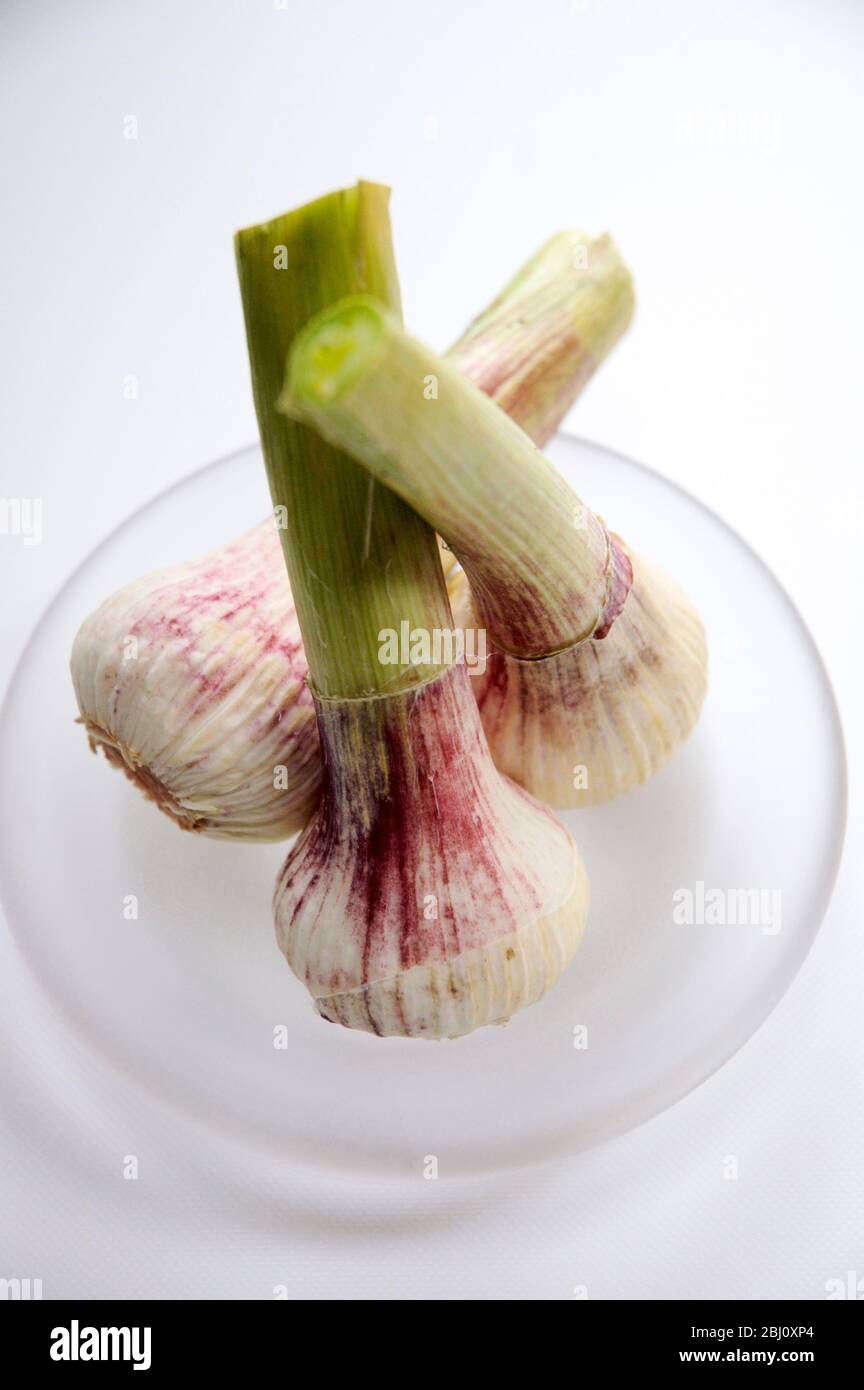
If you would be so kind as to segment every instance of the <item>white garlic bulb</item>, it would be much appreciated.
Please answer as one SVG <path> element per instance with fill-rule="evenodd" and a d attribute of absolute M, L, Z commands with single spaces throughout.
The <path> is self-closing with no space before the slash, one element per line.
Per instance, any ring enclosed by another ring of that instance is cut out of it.
<path fill-rule="evenodd" d="M 271 517 L 234 542 L 202 558 L 139 579 L 114 594 L 83 622 L 74 642 L 70 666 L 80 714 L 93 748 L 98 747 L 183 828 L 219 838 L 273 840 L 288 837 L 305 823 L 320 791 L 320 759 L 313 701 L 306 683 L 306 664 L 276 527 Z"/>
<path fill-rule="evenodd" d="M 322 801 L 285 862 L 275 893 L 276 937 L 292 969 L 306 985 L 322 1018 L 382 1036 L 457 1037 L 487 1023 L 498 1023 L 540 998 L 553 984 L 576 951 L 587 916 L 589 892 L 586 872 L 570 834 L 551 812 L 499 773 L 491 761 L 467 670 L 459 664 L 413 691 L 365 700 L 329 700 L 317 702 L 326 776 Z"/>
<path fill-rule="evenodd" d="M 500 770 L 556 808 L 600 804 L 648 780 L 690 734 L 699 717 L 707 686 L 707 654 L 704 627 L 690 600 L 664 573 L 640 558 L 632 556 L 633 584 L 621 611 L 603 638 L 589 638 L 573 647 L 538 660 L 523 660 L 496 649 L 488 656 L 484 673 L 475 677 L 475 689 L 489 746 Z M 467 584 L 453 590 L 455 622 L 470 626 L 477 623 Z"/>

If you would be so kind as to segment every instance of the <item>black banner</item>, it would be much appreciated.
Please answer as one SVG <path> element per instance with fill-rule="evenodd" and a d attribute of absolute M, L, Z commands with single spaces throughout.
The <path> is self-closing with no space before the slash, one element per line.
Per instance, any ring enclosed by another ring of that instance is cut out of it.
<path fill-rule="evenodd" d="M 291 1332 L 297 1329 L 296 1315 L 282 1301 L 225 1303 L 208 1301 L 160 1302 L 39 1301 L 23 1299 L 0 1302 L 0 1326 L 6 1358 L 26 1373 L 33 1370 L 59 1377 L 127 1373 L 151 1378 L 186 1371 L 226 1374 L 271 1369 L 282 1376 L 294 1372 Z M 707 1365 L 781 1367 L 800 1364 L 823 1372 L 848 1367 L 860 1345 L 861 1310 L 844 1301 L 798 1302 L 599 1302 L 576 1299 L 564 1312 L 564 1330 L 581 1338 L 571 1349 L 584 1369 L 599 1357 L 603 1370 L 665 1370 Z M 337 1341 L 346 1344 L 350 1330 Z"/>

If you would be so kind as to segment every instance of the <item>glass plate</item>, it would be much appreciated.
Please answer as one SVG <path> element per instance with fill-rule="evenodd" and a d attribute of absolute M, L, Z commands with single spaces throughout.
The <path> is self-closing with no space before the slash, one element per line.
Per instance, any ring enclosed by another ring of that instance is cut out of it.
<path fill-rule="evenodd" d="M 573 964 L 549 996 L 508 1023 L 453 1042 L 382 1040 L 321 1022 L 275 946 L 269 900 L 285 846 L 235 846 L 183 834 L 89 748 L 76 715 L 68 669 L 70 645 L 80 620 L 115 588 L 146 571 L 202 553 L 261 519 L 269 502 L 257 446 L 220 461 L 171 489 L 124 523 L 75 572 L 34 632 L 10 687 L 0 726 L 0 889 L 9 924 L 44 988 L 94 1047 L 148 1091 L 220 1131 L 304 1160 L 352 1171 L 417 1173 L 433 1154 L 442 1176 L 536 1163 L 596 1143 L 643 1122 L 699 1084 L 743 1045 L 778 1002 L 804 959 L 828 903 L 841 848 L 845 810 L 845 756 L 834 696 L 816 648 L 793 605 L 759 558 L 709 510 L 650 470 L 596 446 L 562 436 L 549 452 L 577 490 L 641 553 L 655 559 L 691 593 L 706 622 L 711 664 L 709 697 L 694 737 L 648 785 L 609 805 L 568 814 L 592 879 L 592 908 L 586 938 Z M 673 894 L 714 889 L 778 892 L 781 928 L 675 923 Z M 124 920 L 124 898 L 138 896 L 138 920 Z M 284 1025 L 288 1047 L 274 1047 L 277 1026 Z"/>

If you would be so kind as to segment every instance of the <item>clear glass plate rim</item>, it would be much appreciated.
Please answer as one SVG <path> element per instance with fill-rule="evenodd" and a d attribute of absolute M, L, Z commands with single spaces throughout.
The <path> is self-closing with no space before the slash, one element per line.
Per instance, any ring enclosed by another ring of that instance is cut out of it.
<path fill-rule="evenodd" d="M 833 858 L 803 952 L 768 1011 L 726 1055 L 633 1124 L 625 1119 L 620 1126 L 589 1145 L 590 1149 L 603 1146 L 668 1111 L 707 1082 L 747 1045 L 777 1009 L 806 961 L 832 899 L 843 854 L 848 816 L 848 763 L 843 725 L 836 693 L 820 649 L 808 625 L 792 597 L 757 550 L 728 521 L 689 490 L 654 467 L 600 443 L 565 431 L 559 437 L 569 444 L 604 454 L 626 467 L 647 474 L 675 492 L 725 531 L 756 563 L 781 597 L 810 649 L 831 704 L 830 719 L 836 740 L 841 804 Z M 117 1077 L 145 1094 L 153 1105 L 206 1133 L 218 1132 L 250 1151 L 284 1157 L 289 1152 L 310 1169 L 316 1166 L 304 1146 L 269 1140 L 260 1135 L 252 1137 L 238 1125 L 223 1122 L 218 1126 L 159 1088 L 150 1077 L 112 1056 L 105 1043 L 67 1001 L 59 997 L 15 928 L 0 880 L 0 905 L 8 930 L 29 973 L 42 994 L 53 1004 L 76 1039 Z M 0 723 L 5 723 L 30 652 L 66 592 L 86 567 L 108 548 L 123 529 L 139 520 L 153 507 L 203 477 L 260 448 L 258 441 L 253 441 L 204 464 L 151 495 L 117 522 L 66 575 L 40 614 L 16 660 L 0 706 Z M 538 1155 L 509 1160 L 503 1154 L 496 1171 L 522 1171 L 576 1156 L 587 1148 L 573 1141 L 567 1130 L 545 1135 Z M 391 1170 L 376 1175 L 376 1170 L 334 1160 L 328 1169 L 379 1182 L 412 1181 Z M 462 1181 L 480 1180 L 489 1173 L 469 1171 L 458 1174 Z"/>

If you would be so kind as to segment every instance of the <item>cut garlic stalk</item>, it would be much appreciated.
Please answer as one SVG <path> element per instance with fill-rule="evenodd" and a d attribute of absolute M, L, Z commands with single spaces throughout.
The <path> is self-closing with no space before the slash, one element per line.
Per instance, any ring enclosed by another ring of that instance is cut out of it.
<path fill-rule="evenodd" d="M 470 583 L 474 613 L 459 605 L 461 622 L 483 626 L 496 650 L 478 694 L 484 724 L 496 764 L 549 804 L 568 807 L 606 799 L 643 782 L 692 730 L 705 694 L 707 660 L 702 626 L 691 604 L 670 582 L 639 561 L 635 572 L 623 544 L 578 498 L 517 425 L 450 366 L 405 334 L 397 320 L 369 298 L 356 298 L 324 311 L 297 336 L 279 406 L 286 414 L 318 429 L 325 438 L 349 451 L 439 530 L 461 561 Z M 318 350 L 325 341 L 332 367 L 325 375 Z M 431 378 L 437 384 L 434 398 L 423 387 Z"/>
<path fill-rule="evenodd" d="M 320 757 L 313 703 L 306 686 L 307 665 L 277 531 L 271 517 L 244 536 L 202 558 L 140 579 L 111 596 L 81 627 L 72 650 L 72 675 L 80 714 L 94 748 L 98 748 L 180 826 L 215 838 L 277 841 L 303 828 L 320 792 Z M 600 361 L 627 326 L 633 304 L 630 275 L 608 237 L 591 240 L 574 231 L 553 237 L 473 323 L 448 356 L 476 381 L 543 443 Z M 448 550 L 441 551 L 452 599 L 464 603 L 465 576 Z M 299 267 L 279 271 L 280 281 L 300 305 L 303 290 Z M 489 687 L 475 676 L 475 694 Z"/>
<path fill-rule="evenodd" d="M 594 239 L 579 232 L 564 231 L 551 238 L 518 273 L 502 293 L 472 324 L 447 355 L 452 365 L 482 389 L 541 447 L 551 438 L 591 376 L 628 327 L 635 309 L 632 278 L 609 234 Z"/>
<path fill-rule="evenodd" d="M 257 413 L 274 504 L 288 507 L 283 542 L 308 659 L 323 757 L 323 797 L 280 874 L 274 903 L 277 939 L 294 973 L 308 986 L 320 1015 L 329 1020 L 380 1035 L 432 1038 L 457 1037 L 485 1023 L 500 1022 L 536 999 L 556 980 L 577 946 L 587 914 L 588 882 L 572 838 L 552 814 L 500 775 L 491 760 L 466 668 L 424 658 L 382 660 L 379 630 L 441 630 L 452 621 L 434 532 L 395 494 L 372 483 L 362 468 L 274 409 L 285 356 L 299 325 L 284 285 L 274 278 L 270 241 L 275 236 L 292 257 L 308 257 L 307 296 L 332 299 L 332 286 L 322 270 L 324 250 L 349 266 L 362 247 L 370 277 L 392 299 L 393 274 L 385 200 L 363 184 L 237 236 L 237 257 Z M 315 361 L 324 383 L 339 371 L 341 345 L 324 337 L 316 343 Z M 354 620 L 348 636 L 345 609 Z"/>

